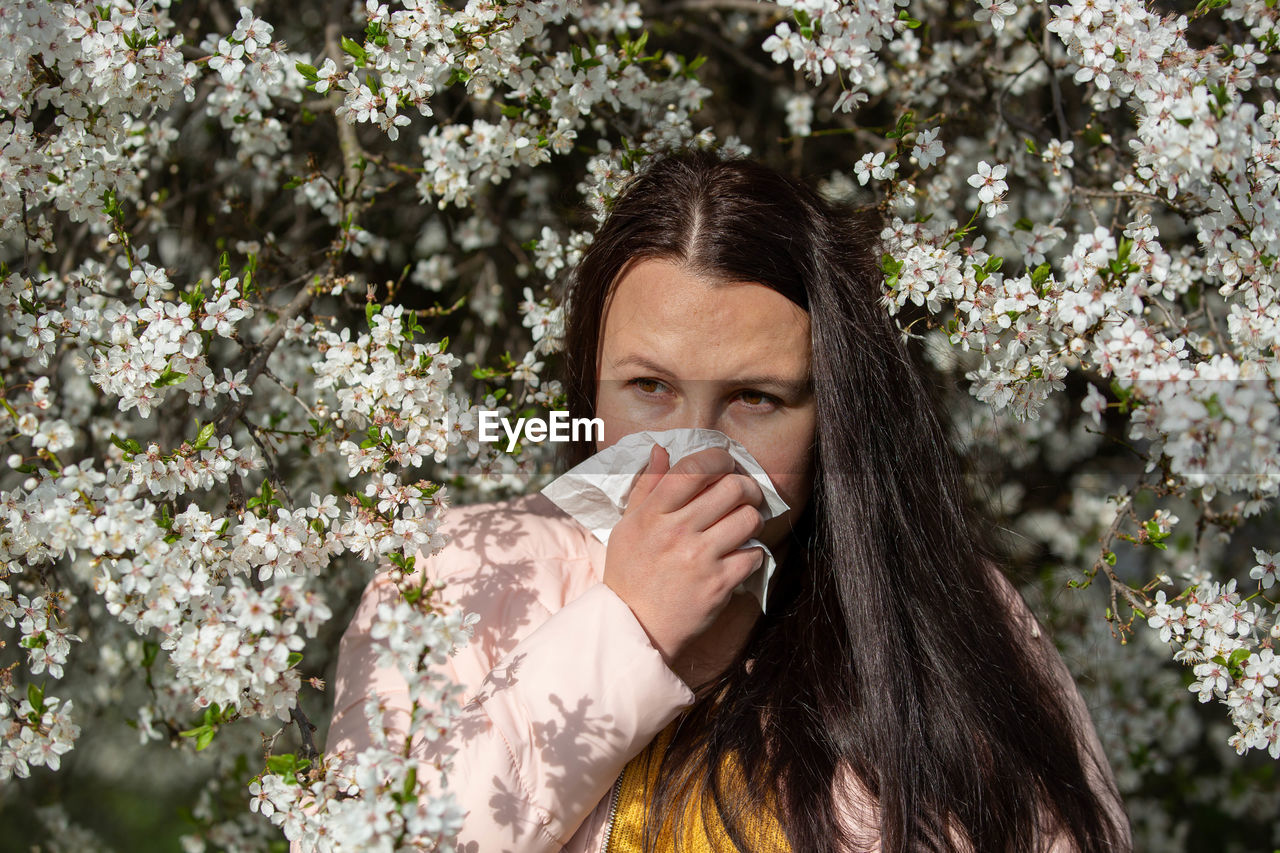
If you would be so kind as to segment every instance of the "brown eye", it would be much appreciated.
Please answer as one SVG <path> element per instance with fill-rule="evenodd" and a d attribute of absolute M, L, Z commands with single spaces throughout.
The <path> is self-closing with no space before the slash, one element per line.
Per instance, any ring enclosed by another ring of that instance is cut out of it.
<path fill-rule="evenodd" d="M 750 408 L 771 408 L 780 405 L 780 401 L 776 398 L 765 393 L 753 390 L 745 390 L 738 393 L 738 398 Z"/>
<path fill-rule="evenodd" d="M 655 379 L 642 377 L 630 380 L 628 384 L 635 387 L 644 394 L 658 394 L 668 390 L 665 384 Z"/>

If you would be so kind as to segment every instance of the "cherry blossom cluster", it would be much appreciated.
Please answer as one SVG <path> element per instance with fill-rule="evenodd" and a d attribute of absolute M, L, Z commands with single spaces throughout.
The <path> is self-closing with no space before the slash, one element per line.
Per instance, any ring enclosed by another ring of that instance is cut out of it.
<path fill-rule="evenodd" d="M 1091 700 L 1140 840 L 1180 850 L 1186 820 L 1151 790 L 1172 774 L 1197 780 L 1193 796 L 1238 817 L 1280 809 L 1223 763 L 1216 777 L 1202 771 L 1206 742 L 1277 757 L 1276 570 L 1273 504 L 1280 489 L 1280 308 L 1274 276 L 1280 252 L 1280 117 L 1275 97 L 1278 10 L 1264 0 L 1210 0 L 1180 15 L 1131 0 L 980 0 L 974 3 L 821 0 L 658 6 L 644 2 L 350 2 L 333 11 L 138 0 L 20 0 L 0 6 L 0 491 L 0 732 L 0 798 L 103 734 L 103 709 L 122 709 L 130 740 L 220 756 L 195 803 L 186 849 L 264 849 L 280 831 L 314 849 L 447 849 L 462 817 L 441 781 L 459 708 L 441 664 L 471 630 L 468 616 L 421 585 L 416 564 L 442 546 L 449 503 L 509 494 L 553 473 L 538 447 L 511 452 L 478 439 L 479 411 L 513 415 L 563 406 L 563 388 L 550 378 L 565 330 L 559 293 L 621 188 L 656 153 L 688 145 L 764 155 L 823 180 L 824 191 L 879 207 L 884 306 L 934 367 L 969 389 L 950 404 L 957 436 L 981 460 L 1002 460 L 987 507 L 1020 534 L 1013 551 L 1062 563 L 1059 579 L 1093 591 L 1036 600 L 1070 629 L 1058 635 Z M 406 737 L 389 738 L 376 700 L 366 710 L 377 747 L 359 756 L 322 752 L 307 721 L 327 712 L 322 674 L 341 618 L 373 571 L 391 571 L 402 597 L 379 612 L 376 629 L 418 700 Z M 64 812 L 46 811 L 49 844 L 90 845 Z M 1019 472 L 1039 466 L 1064 484 L 1048 506 Z M 750 117 L 736 92 L 761 85 Z M 1186 694 L 1178 664 L 1217 724 Z"/>
<path fill-rule="evenodd" d="M 887 40 L 891 40 L 899 20 L 907 20 L 906 12 L 899 14 L 897 7 L 907 4 L 898 0 L 850 4 L 830 0 L 782 0 L 777 6 L 790 9 L 794 21 L 781 21 L 762 45 L 775 63 L 788 63 L 816 85 L 828 77 L 837 76 L 843 88 L 832 108 L 847 112 L 868 101 L 868 92 L 882 91 L 883 83 L 878 52 Z"/>
<path fill-rule="evenodd" d="M 1194 589 L 1179 603 L 1169 603 L 1163 590 L 1157 592 L 1154 607 L 1147 623 L 1159 632 L 1160 639 L 1176 648 L 1175 658 L 1192 666 L 1196 680 L 1189 686 L 1202 703 L 1217 698 L 1228 705 L 1236 730 L 1229 741 L 1241 755 L 1250 749 L 1266 749 L 1273 758 L 1280 758 L 1280 699 L 1275 692 L 1280 680 L 1280 662 L 1271 646 L 1280 635 L 1280 626 L 1267 608 L 1242 600 L 1233 579 L 1225 584 L 1211 583 Z M 1274 580 L 1276 556 L 1257 549 L 1254 576 Z"/>
<path fill-rule="evenodd" d="M 1139 117 L 1123 139 L 1096 127 L 1081 136 L 1092 146 L 1090 167 L 1108 183 L 1081 185 L 1079 139 L 1068 139 L 1061 119 L 1050 132 L 1019 128 L 1020 137 L 992 149 L 960 136 L 952 152 L 939 139 L 946 126 L 928 126 L 907 111 L 885 138 L 891 146 L 863 154 L 850 171 L 860 184 L 874 188 L 890 215 L 884 233 L 885 307 L 915 325 L 924 311 L 960 350 L 975 399 L 1026 422 L 1049 416 L 1040 436 L 1066 421 L 1055 405 L 1073 371 L 1091 378 L 1081 408 L 1100 430 L 1109 411 L 1124 413 L 1128 436 L 1148 462 L 1141 478 L 1165 495 L 1195 501 L 1223 534 L 1268 509 L 1280 490 L 1280 400 L 1275 389 L 1280 311 L 1273 275 L 1277 255 L 1276 108 L 1271 97 L 1275 12 L 1260 3 L 1233 9 L 1229 17 L 1248 17 L 1253 43 L 1192 47 L 1187 16 L 1163 15 L 1140 3 L 1082 2 L 1050 7 L 1043 26 L 1060 41 L 1061 66 L 1098 112 L 1129 109 Z M 1223 701 L 1237 729 L 1230 742 L 1240 751 L 1271 747 L 1276 684 L 1269 668 L 1271 639 L 1264 629 L 1253 642 L 1224 650 L 1251 649 L 1238 672 L 1250 671 L 1247 703 L 1220 681 L 1198 679 L 1201 699 Z M 1123 522 L 1111 527 L 1087 575 L 1104 569 L 1136 616 L 1157 605 L 1145 586 L 1121 582 L 1111 542 L 1118 537 L 1160 551 L 1174 535 L 1165 522 L 1149 521 L 1126 533 Z M 982 3 L 974 18 L 992 25 L 991 44 L 1013 48 L 1009 24 L 1030 15 L 1030 4 Z M 1034 56 L 998 96 L 1012 98 L 1019 80 L 1060 72 Z M 792 34 L 786 24 L 762 45 L 778 62 L 800 61 L 781 38 Z M 1263 601 L 1243 606 L 1253 624 L 1275 622 L 1277 604 L 1260 591 Z M 1230 598 L 1229 580 L 1208 580 L 1181 593 Z M 1204 673 L 1222 647 L 1204 657 L 1181 652 L 1176 658 Z M 958 211 L 950 195 L 965 183 L 974 191 Z M 1099 221 L 1103 203 L 1120 212 L 1110 226 Z M 899 38 L 914 55 L 918 38 L 910 27 Z M 803 25 L 821 12 L 804 7 L 794 18 Z M 932 50 L 961 49 L 936 40 Z M 920 102 L 902 98 L 902 108 L 918 108 Z"/>
<path fill-rule="evenodd" d="M 463 813 L 437 783 L 449 765 L 448 753 L 430 746 L 448 731 L 458 714 L 457 687 L 439 673 L 450 651 L 469 638 L 475 617 L 455 609 L 424 615 L 421 610 L 403 601 L 380 605 L 374 637 L 383 641 L 378 666 L 396 666 L 404 673 L 413 705 L 409 729 L 416 734 L 406 738 L 384 724 L 389 710 L 371 696 L 366 710 L 373 747 L 343 761 L 332 759 L 303 786 L 279 774 L 267 774 L 250 786 L 250 807 L 282 827 L 287 837 L 317 851 L 392 850 L 402 845 L 433 850 L 455 836 L 462 824 Z M 405 579 L 404 590 L 418 595 L 424 590 Z M 419 777 L 427 783 L 420 796 L 399 796 L 406 792 L 419 792 Z"/>
<path fill-rule="evenodd" d="M 0 227 L 5 233 L 26 231 L 49 247 L 49 206 L 65 213 L 74 221 L 86 220 L 103 229 L 101 197 L 108 191 L 121 198 L 136 198 L 150 161 L 163 155 L 176 133 L 168 123 L 143 120 L 154 111 L 168 108 L 181 88 L 182 36 L 168 33 L 164 13 L 123 0 L 98 4 L 24 2 L 8 4 L 0 18 L 0 32 L 9 51 L 0 84 L 1 138 L 6 140 L 0 159 L 0 176 L 6 189 L 0 202 Z M 51 111 L 58 116 L 53 129 L 37 134 L 27 108 Z M 29 213 L 24 225 L 24 205 Z"/>
<path fill-rule="evenodd" d="M 456 11 L 436 3 L 412 2 L 395 11 L 379 1 L 365 5 L 366 37 L 361 44 L 347 39 L 340 55 L 328 55 L 320 66 L 300 65 L 316 93 L 340 92 L 343 99 L 335 115 L 348 122 L 376 124 L 393 142 L 410 122 L 406 110 L 432 117 L 431 98 L 453 82 L 463 82 L 469 95 L 482 103 L 501 98 L 506 102 L 497 118 L 434 125 L 418 139 L 422 166 L 417 185 L 422 200 L 464 208 L 482 186 L 505 182 L 517 168 L 534 166 L 571 151 L 591 116 L 603 110 L 638 113 L 651 124 L 673 106 L 684 121 L 708 93 L 694 77 L 670 73 L 681 69 L 664 62 L 665 75 L 651 75 L 641 62 L 643 45 L 625 35 L 640 24 L 637 3 L 616 0 L 589 7 L 549 0 L 507 6 L 473 2 Z M 598 40 L 591 49 L 552 50 L 548 30 L 572 19 L 577 30 Z M 529 46 L 543 55 L 530 55 Z"/>
<path fill-rule="evenodd" d="M 456 357 L 441 352 L 438 344 L 413 343 L 413 317 L 404 313 L 402 306 L 389 306 L 370 313 L 371 329 L 351 342 L 349 328 L 340 335 L 325 331 L 317 331 L 317 348 L 325 360 L 316 367 L 316 389 L 335 388 L 336 405 L 332 415 L 341 426 L 369 432 L 363 442 L 343 441 L 338 449 L 346 456 L 352 477 L 358 473 L 380 471 L 390 464 L 417 468 L 426 457 L 443 461 L 449 447 L 447 395 L 453 370 L 460 362 Z"/>

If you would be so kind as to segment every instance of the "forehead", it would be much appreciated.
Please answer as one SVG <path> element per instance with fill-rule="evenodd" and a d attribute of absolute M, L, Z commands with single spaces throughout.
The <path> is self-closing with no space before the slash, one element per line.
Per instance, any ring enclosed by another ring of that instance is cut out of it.
<path fill-rule="evenodd" d="M 692 273 L 683 265 L 663 260 L 641 260 L 628 267 L 615 286 L 606 305 L 601 338 L 601 370 L 608 371 L 620 361 L 639 357 L 656 361 L 691 379 L 730 378 L 733 373 L 759 374 L 763 370 L 797 379 L 808 378 L 810 354 L 809 319 L 805 311 L 776 291 L 756 282 L 720 282 Z"/>

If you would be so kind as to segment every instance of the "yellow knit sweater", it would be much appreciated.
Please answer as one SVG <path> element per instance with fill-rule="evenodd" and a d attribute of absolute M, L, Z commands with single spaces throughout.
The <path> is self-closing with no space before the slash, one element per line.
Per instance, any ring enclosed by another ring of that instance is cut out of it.
<path fill-rule="evenodd" d="M 657 852 L 666 853 L 675 849 L 675 829 L 669 816 L 652 815 L 651 801 L 658 778 L 658 766 L 679 720 L 668 726 L 638 755 L 626 765 L 619 784 L 613 821 L 605 853 L 643 853 L 642 840 L 646 823 L 662 821 L 662 828 L 657 837 Z M 709 827 L 702 817 L 702 809 L 696 805 L 686 810 L 682 824 L 678 827 L 681 853 L 724 853 L 735 849 L 718 815 L 713 815 Z M 785 834 L 773 811 L 748 819 L 744 828 L 752 853 L 789 853 L 790 847 Z M 730 784 L 741 784 L 736 765 L 731 758 L 727 760 Z"/>

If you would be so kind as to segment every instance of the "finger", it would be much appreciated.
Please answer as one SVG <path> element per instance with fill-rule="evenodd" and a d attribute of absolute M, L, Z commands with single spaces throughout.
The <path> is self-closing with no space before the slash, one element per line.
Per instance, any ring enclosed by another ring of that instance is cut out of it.
<path fill-rule="evenodd" d="M 746 542 L 759 536 L 764 527 L 763 516 L 754 506 L 740 505 L 727 514 L 703 533 L 707 539 L 706 546 L 717 556 L 723 557 L 742 547 Z"/>
<path fill-rule="evenodd" d="M 744 550 L 736 550 L 722 558 L 721 565 L 724 572 L 723 582 L 727 589 L 732 589 L 744 581 L 764 565 L 765 557 L 764 549 L 757 547 Z"/>
<path fill-rule="evenodd" d="M 764 506 L 764 494 L 758 483 L 751 477 L 739 474 L 727 474 L 711 484 L 678 514 L 694 530 L 705 531 L 736 508 L 744 505 L 758 509 Z"/>
<path fill-rule="evenodd" d="M 673 513 L 684 507 L 714 481 L 733 471 L 735 462 L 728 452 L 720 448 L 709 448 L 686 456 L 673 465 L 652 492 L 655 508 L 664 513 Z"/>
<path fill-rule="evenodd" d="M 638 477 L 627 502 L 628 507 L 641 503 L 650 495 L 662 479 L 662 475 L 669 471 L 669 453 L 658 444 L 654 444 L 650 450 L 648 462 Z"/>

